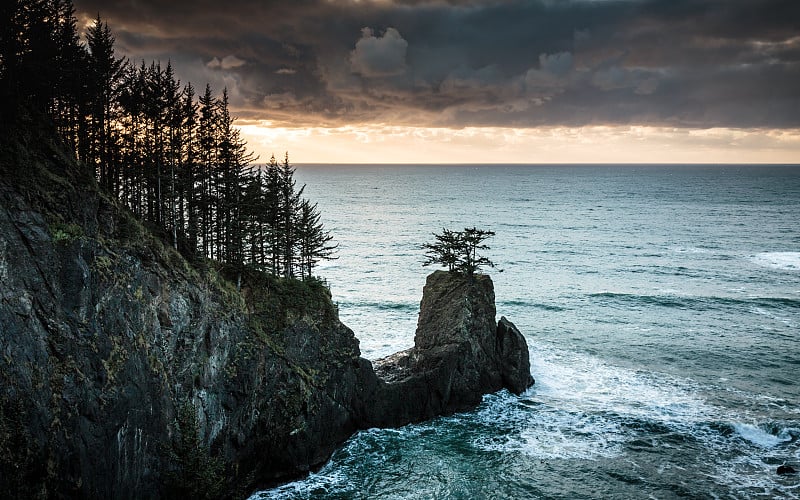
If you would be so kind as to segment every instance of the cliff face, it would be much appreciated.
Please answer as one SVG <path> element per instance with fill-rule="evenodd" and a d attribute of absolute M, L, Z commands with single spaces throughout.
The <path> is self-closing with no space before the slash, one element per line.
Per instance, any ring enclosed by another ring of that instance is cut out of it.
<path fill-rule="evenodd" d="M 3 145 L 0 157 L 0 484 L 12 497 L 38 497 L 59 495 L 101 498 L 143 498 L 186 493 L 212 497 L 251 491 L 256 484 L 301 473 L 325 460 L 334 448 L 360 426 L 364 392 L 378 383 L 368 362 L 359 358 L 358 340 L 339 318 L 324 286 L 259 277 L 240 294 L 213 269 L 195 270 L 94 187 L 94 181 L 45 140 L 24 142 L 18 138 Z"/>
<path fill-rule="evenodd" d="M 326 460 L 336 447 L 358 429 L 380 425 L 396 426 L 475 406 L 483 394 L 507 387 L 518 393 L 531 384 L 526 344 L 513 325 L 495 325 L 494 294 L 488 276 L 466 281 L 446 273 L 433 273 L 424 291 L 415 348 L 380 364 L 380 379 L 369 362 L 361 357 L 356 337 L 340 320 L 326 288 L 320 283 L 278 279 L 258 274 L 246 275 L 240 292 L 213 267 L 191 267 L 178 253 L 150 233 L 95 186 L 93 177 L 67 158 L 47 135 L 7 134 L 0 145 L 0 487 L 6 496 L 21 498 L 70 497 L 98 498 L 219 497 L 248 495 L 255 487 L 303 473 Z"/>

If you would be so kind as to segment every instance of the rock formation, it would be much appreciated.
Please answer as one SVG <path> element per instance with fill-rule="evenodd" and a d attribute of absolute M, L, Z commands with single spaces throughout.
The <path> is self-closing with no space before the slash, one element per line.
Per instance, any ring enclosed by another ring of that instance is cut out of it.
<path fill-rule="evenodd" d="M 479 404 L 483 395 L 505 388 L 519 394 L 534 383 L 531 376 L 527 345 L 524 338 L 514 325 L 504 317 L 496 324 L 493 282 L 487 275 L 464 276 L 437 270 L 428 277 L 423 292 L 414 347 L 375 362 L 375 370 L 384 383 L 371 416 L 377 425 L 397 425 L 472 408 Z"/>
<path fill-rule="evenodd" d="M 192 266 L 96 187 L 92 175 L 70 160 L 46 134 L 36 137 L 22 133 L 5 135 L 0 146 L 0 487 L 6 496 L 25 498 L 62 496 L 91 498 L 240 497 L 260 486 L 299 475 L 326 461 L 334 449 L 358 429 L 381 425 L 395 426 L 474 407 L 484 394 L 505 387 L 519 393 L 531 384 L 526 341 L 505 318 L 496 326 L 493 287 L 488 276 L 465 279 L 439 271 L 430 276 L 425 287 L 414 349 L 378 363 L 378 377 L 369 361 L 362 359 L 354 333 L 340 322 L 328 291 L 321 283 L 279 279 L 257 274 L 245 277 L 240 292 L 223 277 L 225 271 L 205 262 Z"/>
<path fill-rule="evenodd" d="M 91 175 L 69 160 L 46 136 L 33 139 L 21 133 L 0 145 L 0 156 L 0 488 L 11 497 L 155 498 L 165 496 L 205 497 L 240 496 L 263 484 L 302 473 L 326 460 L 334 448 L 361 426 L 363 391 L 378 384 L 369 362 L 360 358 L 357 338 L 340 320 L 323 284 L 254 276 L 240 293 L 208 263 L 194 268 L 98 189 Z"/>

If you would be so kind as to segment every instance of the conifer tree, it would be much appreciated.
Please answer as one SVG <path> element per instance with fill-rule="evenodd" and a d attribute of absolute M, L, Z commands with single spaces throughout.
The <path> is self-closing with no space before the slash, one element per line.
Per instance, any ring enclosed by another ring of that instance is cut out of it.
<path fill-rule="evenodd" d="M 115 58 L 114 49 L 114 38 L 107 24 L 103 22 L 99 14 L 93 24 L 88 28 L 86 36 L 89 52 L 88 92 L 90 96 L 88 105 L 89 121 L 88 154 L 84 161 L 94 165 L 98 173 L 100 184 L 115 195 L 119 192 L 117 163 L 114 152 L 119 146 L 113 123 L 118 117 L 118 98 L 125 67 L 125 58 Z"/>
<path fill-rule="evenodd" d="M 68 147 L 94 172 L 101 187 L 113 195 L 184 254 L 216 260 L 239 272 L 247 265 L 285 277 L 312 277 L 313 267 L 322 259 L 331 259 L 336 246 L 322 224 L 318 207 L 302 197 L 305 186 L 297 187 L 287 152 L 281 165 L 273 156 L 263 169 L 252 166 L 255 160 L 231 117 L 227 88 L 218 99 L 208 84 L 197 100 L 191 83 L 182 88 L 169 61 L 164 69 L 159 61 L 134 65 L 114 55 L 114 35 L 99 15 L 86 32 L 86 44 L 80 43 L 72 0 L 11 0 L 0 4 L 0 14 L 6 23 L 0 25 L 0 95 L 4 111 L 18 106 L 49 114 Z"/>
<path fill-rule="evenodd" d="M 459 231 L 443 230 L 441 234 L 434 234 L 435 242 L 423 244 L 422 248 L 426 251 L 426 257 L 422 265 L 440 264 L 447 267 L 449 271 L 471 276 L 483 266 L 494 267 L 494 263 L 477 252 L 491 249 L 482 242 L 495 235 L 494 231 L 479 229 L 474 227 Z"/>
<path fill-rule="evenodd" d="M 268 234 L 267 236 L 271 263 L 271 273 L 278 276 L 280 272 L 280 266 L 283 261 L 281 257 L 282 240 L 280 230 L 281 212 L 281 182 L 282 178 L 279 165 L 274 155 L 272 155 L 266 168 L 265 188 L 263 197 L 264 207 L 263 215 Z"/>
<path fill-rule="evenodd" d="M 194 88 L 189 82 L 184 89 L 181 116 L 182 120 L 181 127 L 182 146 L 181 159 L 181 195 L 179 199 L 179 213 L 183 217 L 184 212 L 186 220 L 187 249 L 192 257 L 198 251 L 198 236 L 199 232 L 198 223 L 199 213 L 198 215 L 197 163 L 196 159 L 197 153 L 197 119 L 198 107 L 194 99 Z M 183 222 L 180 227 L 184 227 Z"/>
<path fill-rule="evenodd" d="M 301 278 L 313 278 L 313 269 L 320 260 L 327 260 L 336 259 L 333 255 L 338 245 L 332 244 L 333 238 L 320 221 L 321 216 L 316 203 L 312 204 L 304 198 L 300 205 L 297 224 L 297 235 Z"/>
<path fill-rule="evenodd" d="M 212 241 L 213 236 L 214 196 L 214 185 L 217 142 L 216 127 L 217 123 L 216 108 L 216 101 L 213 96 L 210 85 L 207 84 L 204 93 L 199 100 L 199 123 L 198 130 L 199 152 L 199 170 L 198 175 L 199 187 L 198 206 L 200 214 L 200 221 L 202 248 L 202 255 L 214 259 L 214 247 Z"/>
<path fill-rule="evenodd" d="M 296 255 L 295 250 L 298 239 L 296 220 L 300 207 L 301 197 L 305 187 L 304 185 L 297 191 L 294 177 L 294 169 L 289 162 L 288 152 L 286 152 L 284 161 L 280 168 L 280 205 L 279 220 L 277 228 L 281 236 L 280 252 L 283 259 L 282 266 L 282 273 L 284 277 L 293 277 L 296 263 Z"/>

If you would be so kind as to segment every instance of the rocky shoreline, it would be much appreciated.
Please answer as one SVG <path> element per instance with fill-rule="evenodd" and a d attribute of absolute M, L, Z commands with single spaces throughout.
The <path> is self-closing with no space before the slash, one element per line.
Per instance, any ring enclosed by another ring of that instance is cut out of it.
<path fill-rule="evenodd" d="M 506 388 L 518 394 L 532 384 L 526 340 L 505 317 L 496 323 L 493 284 L 487 275 L 468 278 L 442 271 L 430 275 L 424 288 L 414 348 L 374 363 L 361 357 L 355 334 L 340 321 L 327 289 L 321 284 L 254 275 L 244 280 L 241 292 L 223 277 L 224 270 L 189 264 L 96 187 L 92 177 L 47 140 L 35 141 L 12 136 L 0 159 L 0 477 L 0 489 L 15 497 L 158 498 L 192 495 L 198 498 L 244 497 L 257 488 L 299 476 L 322 464 L 339 445 L 360 428 L 398 426 L 475 407 L 483 394 Z"/>

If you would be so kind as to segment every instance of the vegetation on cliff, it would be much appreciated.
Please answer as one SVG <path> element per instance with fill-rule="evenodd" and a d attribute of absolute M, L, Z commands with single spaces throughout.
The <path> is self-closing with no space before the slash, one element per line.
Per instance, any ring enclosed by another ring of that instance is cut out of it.
<path fill-rule="evenodd" d="M 71 0 L 14 0 L 2 4 L 3 29 L 0 33 L 0 99 L 3 103 L 1 121 L 8 127 L 18 126 L 21 113 L 44 114 L 51 119 L 66 148 L 95 175 L 100 186 L 189 259 L 209 258 L 240 270 L 248 267 L 287 277 L 311 277 L 318 260 L 332 257 L 335 246 L 321 222 L 317 205 L 302 197 L 303 187 L 297 188 L 287 153 L 280 164 L 273 156 L 264 168 L 253 167 L 254 158 L 241 137 L 230 111 L 227 90 L 217 97 L 207 84 L 198 99 L 191 83 L 180 84 L 169 63 L 164 67 L 158 62 L 135 64 L 115 56 L 113 33 L 99 16 L 87 30 L 85 44 L 80 40 Z"/>
<path fill-rule="evenodd" d="M 5 131 L 0 144 L 0 488 L 17 498 L 43 498 L 57 495 L 111 498 L 148 498 L 190 492 L 204 498 L 247 495 L 256 483 L 299 473 L 320 460 L 356 426 L 338 425 L 324 433 L 316 431 L 333 415 L 353 413 L 347 391 L 339 388 L 336 403 L 328 393 L 328 380 L 357 379 L 359 347 L 351 331 L 340 323 L 325 283 L 315 279 L 298 280 L 200 258 L 190 264 L 170 244 L 152 232 L 97 184 L 90 172 L 65 152 L 50 122 L 30 111 L 19 115 L 18 127 Z M 241 272 L 240 290 L 234 278 Z"/>
<path fill-rule="evenodd" d="M 160 120 L 176 110 L 164 105 L 161 93 L 174 82 L 169 68 L 120 65 L 113 88 L 98 86 L 92 58 L 109 50 L 110 30 L 98 20 L 89 32 L 88 48 L 77 41 L 70 3 L 58 0 L 26 0 L 3 3 L 0 39 L 0 342 L 0 486 L 11 497 L 153 498 L 190 493 L 200 499 L 248 495 L 256 484 L 300 473 L 320 461 L 354 430 L 352 400 L 346 389 L 328 395 L 327 380 L 358 379 L 358 344 L 350 330 L 340 323 L 325 284 L 311 276 L 315 263 L 333 250 L 317 210 L 296 187 L 288 157 L 259 171 L 244 165 L 225 100 L 204 95 L 194 117 L 184 113 L 182 125 L 192 143 L 179 143 L 178 128 Z M 123 101 L 134 76 L 152 101 Z M 193 101 L 189 85 L 184 88 L 184 106 Z M 200 141 L 204 125 L 211 132 Z"/>
<path fill-rule="evenodd" d="M 444 229 L 438 234 L 434 233 L 435 242 L 427 243 L 421 247 L 426 251 L 426 257 L 422 266 L 437 264 L 447 267 L 448 271 L 463 274 L 467 276 L 473 276 L 482 266 L 495 267 L 495 263 L 477 251 L 490 250 L 489 246 L 482 242 L 496 234 L 492 231 L 473 227 L 458 231 Z"/>

